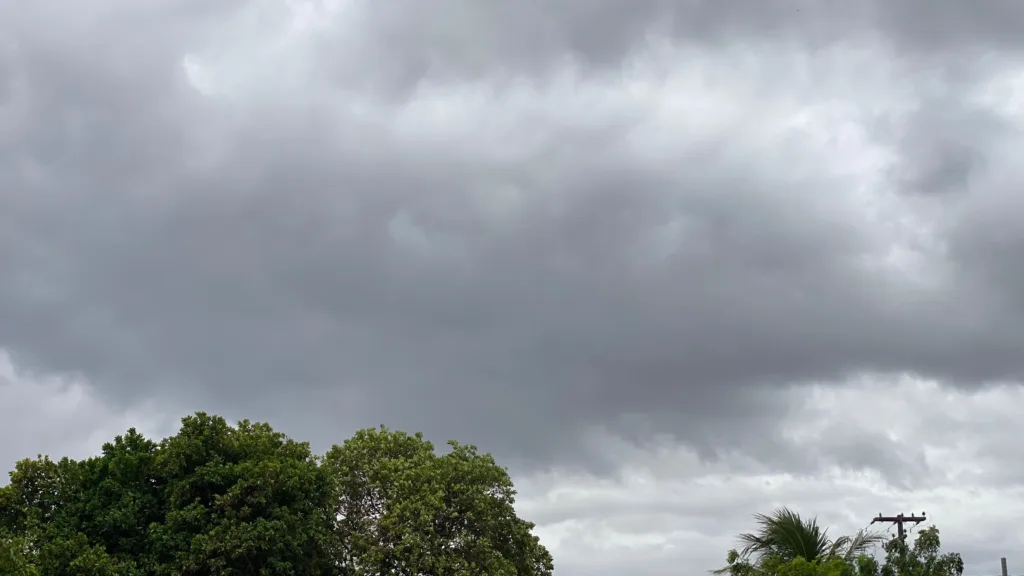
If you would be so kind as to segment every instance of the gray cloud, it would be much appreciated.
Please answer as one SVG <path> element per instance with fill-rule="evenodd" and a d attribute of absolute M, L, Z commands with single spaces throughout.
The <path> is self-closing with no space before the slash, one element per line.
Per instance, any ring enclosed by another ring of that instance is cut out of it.
<path fill-rule="evenodd" d="M 74 12 L 51 11 L 56 2 L 0 8 L 0 73 L 0 342 L 22 365 L 85 374 L 106 401 L 126 403 L 153 398 L 280 419 L 316 437 L 379 422 L 477 442 L 510 458 L 540 461 L 577 454 L 576 433 L 598 423 L 628 431 L 635 418 L 693 444 L 708 458 L 737 446 L 767 454 L 785 448 L 775 424 L 791 407 L 777 390 L 795 383 L 839 381 L 860 373 L 912 372 L 967 386 L 1020 376 L 1024 337 L 1012 319 L 1019 306 L 1017 199 L 1007 191 L 1018 182 L 1004 151 L 1017 132 L 969 102 L 968 92 L 1002 61 L 949 56 L 955 48 L 1015 50 L 1017 9 L 954 11 L 932 2 L 925 17 L 910 10 L 914 3 L 762 3 L 723 11 L 730 3 L 608 2 L 354 3 L 324 32 L 282 56 L 258 33 L 280 31 L 284 8 L 263 1 L 264 21 L 236 15 L 232 5 L 177 3 L 139 8 L 92 0 Z M 730 70 L 705 72 L 718 82 L 744 81 L 765 101 L 847 98 L 898 160 L 871 197 L 893 212 L 878 222 L 861 213 L 858 186 L 812 145 L 779 140 L 761 147 L 740 122 L 708 135 L 651 127 L 650 112 L 605 105 L 599 97 L 558 90 L 563 55 L 582 61 L 579 83 L 612 82 L 612 69 L 636 56 L 648 31 L 688 39 L 690 55 L 705 54 L 715 65 L 746 44 L 758 46 Z M 205 98 L 187 84 L 181 62 L 191 52 L 229 61 L 227 77 L 245 97 Z M 852 467 L 887 461 L 872 438 L 835 449 Z M 911 253 L 929 282 L 880 261 L 894 244 Z M 431 93 L 464 99 L 453 108 L 416 112 L 408 102 Z M 903 216 L 920 219 L 929 231 L 911 239 L 887 225 Z M 517 77 L 551 93 L 545 107 L 523 103 L 529 93 Z M 889 59 L 890 76 L 863 67 L 879 56 Z"/>
<path fill-rule="evenodd" d="M 461 0 L 438 0 L 424 2 L 408 1 L 396 3 L 349 2 L 348 7 L 355 15 L 349 31 L 358 35 L 361 49 L 357 54 L 376 70 L 377 88 L 401 88 L 432 72 L 448 79 L 506 73 L 551 71 L 561 57 L 574 57 L 588 66 L 617 66 L 623 55 L 641 48 L 651 35 L 666 35 L 685 42 L 720 44 L 781 40 L 815 50 L 846 41 L 882 40 L 917 58 L 955 58 L 965 52 L 984 52 L 995 46 L 1016 50 L 1020 47 L 1018 29 L 1024 22 L 1024 11 L 1013 2 L 996 0 L 969 6 L 951 0 L 931 2 L 822 2 L 814 0 L 769 0 L 765 2 L 656 0 L 615 1 L 564 0 L 556 3 L 534 0 L 513 3 L 496 1 L 467 3 Z M 354 43 L 349 37 L 338 37 L 334 46 L 351 49 Z"/>

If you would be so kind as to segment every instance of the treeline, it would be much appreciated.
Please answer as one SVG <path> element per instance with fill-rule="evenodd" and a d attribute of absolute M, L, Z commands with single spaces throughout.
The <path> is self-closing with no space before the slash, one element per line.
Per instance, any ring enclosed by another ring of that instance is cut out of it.
<path fill-rule="evenodd" d="M 314 454 L 307 443 L 294 441 L 265 424 L 243 421 L 233 426 L 221 417 L 200 413 L 184 418 L 178 434 L 156 442 L 132 430 L 104 445 L 100 455 L 82 460 L 39 458 L 19 461 L 0 493 L 0 575 L 35 576 L 356 576 L 376 574 L 419 576 L 518 576 L 551 575 L 553 558 L 532 533 L 533 524 L 518 517 L 513 507 L 515 492 L 507 471 L 472 446 L 450 443 L 450 451 L 441 455 L 423 437 L 382 428 L 362 430 L 321 457 Z"/>
<path fill-rule="evenodd" d="M 740 548 L 728 551 L 726 566 L 712 573 L 727 576 L 962 576 L 964 565 L 959 553 L 942 552 L 938 528 L 931 526 L 917 532 L 912 544 L 897 538 L 888 538 L 881 534 L 862 531 L 854 535 L 831 538 L 827 530 L 820 526 L 815 518 L 807 519 L 787 508 L 780 508 L 772 513 L 755 515 L 757 530 L 739 535 Z"/>

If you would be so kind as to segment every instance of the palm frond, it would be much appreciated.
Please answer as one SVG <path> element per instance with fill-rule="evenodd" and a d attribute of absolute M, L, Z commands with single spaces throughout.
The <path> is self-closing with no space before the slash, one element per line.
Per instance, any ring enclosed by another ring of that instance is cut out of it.
<path fill-rule="evenodd" d="M 853 536 L 841 536 L 833 540 L 829 538 L 828 531 L 819 525 L 816 518 L 805 519 L 798 513 L 783 506 L 769 514 L 754 514 L 757 527 L 756 531 L 737 535 L 741 546 L 740 556 L 756 565 L 771 557 L 786 561 L 801 557 L 809 561 L 839 557 L 849 560 L 866 551 L 884 538 L 880 535 L 862 531 Z"/>

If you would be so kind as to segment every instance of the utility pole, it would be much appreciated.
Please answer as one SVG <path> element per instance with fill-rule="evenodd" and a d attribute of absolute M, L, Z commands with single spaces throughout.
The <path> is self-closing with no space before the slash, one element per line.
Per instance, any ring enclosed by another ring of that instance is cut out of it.
<path fill-rule="evenodd" d="M 901 541 L 905 541 L 906 535 L 904 528 L 904 523 L 912 523 L 915 525 L 927 520 L 924 511 L 919 517 L 912 514 L 908 516 L 901 513 L 895 516 L 882 516 L 880 512 L 872 521 L 871 524 L 878 522 L 885 523 L 892 523 L 896 525 L 898 530 L 898 537 Z"/>

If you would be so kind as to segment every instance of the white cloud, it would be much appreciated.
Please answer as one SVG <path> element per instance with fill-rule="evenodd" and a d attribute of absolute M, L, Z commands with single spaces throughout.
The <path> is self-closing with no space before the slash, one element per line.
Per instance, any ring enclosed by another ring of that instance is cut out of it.
<path fill-rule="evenodd" d="M 10 469 L 17 460 L 42 454 L 57 458 L 64 456 L 79 458 L 98 453 L 103 443 L 132 427 L 149 436 L 159 438 L 174 430 L 181 413 L 170 413 L 150 404 L 122 411 L 112 410 L 97 399 L 88 383 L 75 375 L 36 374 L 19 369 L 6 351 L 0 349 L 0 439 L 0 459 L 5 470 Z M 0 482 L 6 483 L 6 476 Z"/>

